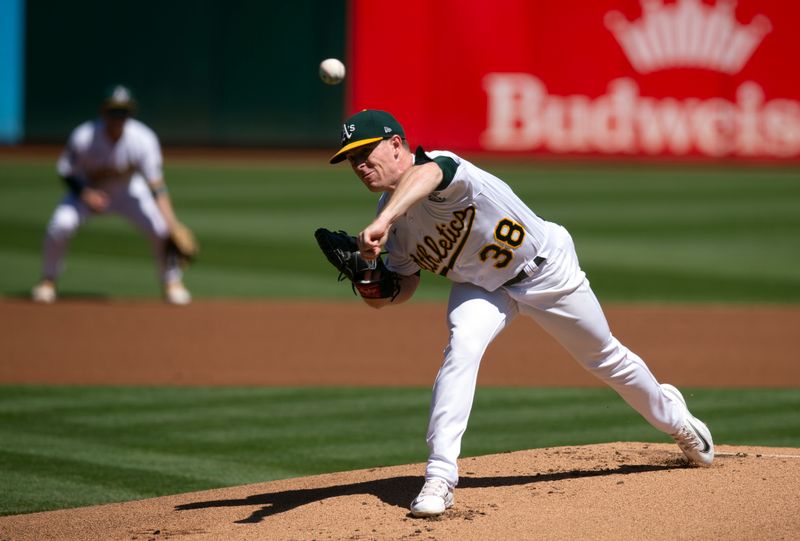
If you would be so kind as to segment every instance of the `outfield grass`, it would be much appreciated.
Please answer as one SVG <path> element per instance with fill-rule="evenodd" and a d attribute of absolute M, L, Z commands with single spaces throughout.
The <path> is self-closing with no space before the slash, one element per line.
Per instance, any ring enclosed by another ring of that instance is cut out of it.
<path fill-rule="evenodd" d="M 0 390 L 0 515 L 13 514 L 136 499 L 334 471 L 423 462 L 426 458 L 425 433 L 430 390 L 413 388 L 394 389 L 240 388 L 133 388 L 5 386 Z M 463 457 L 513 450 L 618 441 L 670 442 L 608 389 L 513 389 L 479 388 L 469 429 L 464 439 Z M 683 389 L 695 414 L 710 423 L 717 443 L 800 447 L 800 390 L 738 390 Z"/>
<path fill-rule="evenodd" d="M 775 167 L 578 164 L 485 164 L 502 177 L 542 216 L 565 225 L 573 234 L 584 266 L 601 301 L 715 302 L 795 303 L 800 301 L 800 169 Z M 313 242 L 313 230 L 319 226 L 358 232 L 372 217 L 376 198 L 362 187 L 345 165 L 335 167 L 313 163 L 306 166 L 203 164 L 167 163 L 166 174 L 180 217 L 195 229 L 203 247 L 200 261 L 186 276 L 196 298 L 351 298 L 350 289 L 340 284 Z M 24 296 L 39 275 L 41 239 L 47 219 L 63 191 L 51 164 L 8 159 L 0 164 L 0 296 Z M 158 288 L 146 241 L 121 219 L 108 217 L 90 222 L 74 240 L 61 286 L 64 295 L 157 297 Z M 426 273 L 417 298 L 444 299 L 449 285 L 445 280 Z"/>

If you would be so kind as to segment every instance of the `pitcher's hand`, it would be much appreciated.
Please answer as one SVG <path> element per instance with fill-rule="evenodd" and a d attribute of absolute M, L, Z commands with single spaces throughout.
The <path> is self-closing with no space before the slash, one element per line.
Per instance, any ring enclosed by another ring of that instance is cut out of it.
<path fill-rule="evenodd" d="M 358 235 L 358 243 L 360 252 L 362 257 L 367 260 L 373 260 L 379 257 L 388 237 L 389 226 L 376 219 Z"/>

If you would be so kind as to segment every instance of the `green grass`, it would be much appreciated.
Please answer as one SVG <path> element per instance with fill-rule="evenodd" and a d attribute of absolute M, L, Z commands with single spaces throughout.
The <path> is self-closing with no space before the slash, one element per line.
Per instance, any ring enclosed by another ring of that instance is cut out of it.
<path fill-rule="evenodd" d="M 573 234 L 583 266 L 602 301 L 800 303 L 800 168 L 702 165 L 527 164 L 487 163 L 486 168 L 504 178 L 533 209 L 548 219 L 565 225 Z M 312 233 L 319 226 L 357 232 L 372 218 L 376 197 L 365 190 L 347 167 L 312 163 L 303 166 L 167 162 L 166 175 L 180 217 L 195 229 L 203 247 L 200 261 L 186 275 L 195 297 L 343 299 L 352 297 L 349 288 L 335 281 L 335 273 L 317 250 Z M 39 275 L 41 239 L 47 219 L 63 191 L 51 164 L 17 159 L 0 162 L 0 296 L 24 296 Z M 156 297 L 159 291 L 146 240 L 118 217 L 104 217 L 90 222 L 74 239 L 60 288 L 65 295 Z M 426 273 L 417 298 L 445 299 L 448 287 L 446 280 Z"/>
<path fill-rule="evenodd" d="M 430 390 L 414 388 L 214 388 L 182 388 L 1 386 L 0 397 L 0 514 L 5 515 L 128 500 L 335 471 L 424 462 L 428 452 L 424 441 Z M 670 442 L 669 438 L 654 430 L 609 389 L 525 389 L 479 388 L 461 456 L 473 456 L 512 450 L 618 441 Z M 711 425 L 717 443 L 800 447 L 800 390 L 732 389 L 684 389 L 694 413 Z"/>

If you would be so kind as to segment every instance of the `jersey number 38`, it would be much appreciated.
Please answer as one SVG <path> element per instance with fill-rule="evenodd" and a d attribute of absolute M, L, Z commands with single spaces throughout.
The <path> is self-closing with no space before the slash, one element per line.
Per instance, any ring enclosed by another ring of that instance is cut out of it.
<path fill-rule="evenodd" d="M 494 260 L 494 266 L 497 268 L 504 268 L 510 263 L 514 255 L 512 250 L 518 248 L 522 243 L 525 236 L 525 231 L 522 226 L 509 219 L 505 218 L 499 221 L 494 232 L 494 236 L 498 243 L 485 246 L 479 254 L 482 261 L 486 261 L 490 258 Z"/>

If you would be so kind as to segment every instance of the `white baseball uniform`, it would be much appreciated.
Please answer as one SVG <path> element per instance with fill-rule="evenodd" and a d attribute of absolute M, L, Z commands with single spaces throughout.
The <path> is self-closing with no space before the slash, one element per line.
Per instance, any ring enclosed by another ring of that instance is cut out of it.
<path fill-rule="evenodd" d="M 449 342 L 433 390 L 427 439 L 430 452 L 425 478 L 444 478 L 452 487 L 458 483 L 457 461 L 473 400 L 480 361 L 491 341 L 520 313 L 531 317 L 546 331 L 554 337 L 582 366 L 618 392 L 624 400 L 657 429 L 671 435 L 682 426 L 687 410 L 668 398 L 642 359 L 622 345 L 611 333 L 603 312 L 579 264 L 571 236 L 563 226 L 543 220 L 527 207 L 503 181 L 450 152 L 436 151 L 424 153 L 418 148 L 415 162 L 435 161 L 441 166 L 446 178 L 437 190 L 416 204 L 393 223 L 386 245 L 388 269 L 408 276 L 422 269 L 446 276 L 454 282 L 448 304 Z M 378 204 L 379 214 L 391 194 L 385 193 Z M 530 362 L 537 361 L 535 347 L 531 347 Z"/>
<path fill-rule="evenodd" d="M 169 233 L 167 224 L 157 206 L 148 183 L 163 180 L 161 147 L 155 133 L 143 123 L 133 118 L 127 118 L 121 138 L 116 143 L 107 136 L 102 119 L 87 121 L 74 129 L 57 163 L 57 172 L 62 177 L 74 176 L 83 179 L 89 187 L 103 190 L 110 197 L 107 212 L 121 214 L 147 235 L 157 262 L 160 281 L 165 284 L 181 280 L 182 271 L 176 262 L 166 261 L 164 245 Z M 61 272 L 69 241 L 79 227 L 95 214 L 76 194 L 69 192 L 57 206 L 48 224 L 45 238 L 42 277 L 55 281 Z"/>

